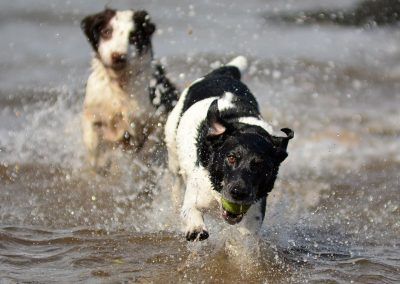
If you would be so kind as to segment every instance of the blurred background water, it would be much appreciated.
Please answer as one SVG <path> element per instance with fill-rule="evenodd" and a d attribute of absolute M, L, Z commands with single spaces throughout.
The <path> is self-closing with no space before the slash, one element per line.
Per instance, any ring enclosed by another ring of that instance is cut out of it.
<path fill-rule="evenodd" d="M 399 4 L 398 0 L 364 1 L 291 0 L 207 1 L 86 1 L 82 0 L 34 1 L 15 0 L 0 2 L 0 279 L 5 282 L 113 282 L 128 281 L 144 283 L 187 282 L 232 282 L 247 281 L 257 283 L 400 283 L 400 57 Z M 187 244 L 180 230 L 179 219 L 170 207 L 166 184 L 169 177 L 162 164 L 150 167 L 138 160 L 121 163 L 121 172 L 114 176 L 104 177 L 90 173 L 85 163 L 85 150 L 81 139 L 80 116 L 92 52 L 79 27 L 80 20 L 86 15 L 102 10 L 106 4 L 116 9 L 147 9 L 158 28 L 153 40 L 156 58 L 166 64 L 170 77 L 181 88 L 211 69 L 239 54 L 247 55 L 251 67 L 243 79 L 259 100 L 264 117 L 276 128 L 292 127 L 296 135 L 289 148 L 289 157 L 281 167 L 279 179 L 269 199 L 260 242 L 233 239 L 234 228 L 210 216 L 210 239 L 203 243 Z"/>

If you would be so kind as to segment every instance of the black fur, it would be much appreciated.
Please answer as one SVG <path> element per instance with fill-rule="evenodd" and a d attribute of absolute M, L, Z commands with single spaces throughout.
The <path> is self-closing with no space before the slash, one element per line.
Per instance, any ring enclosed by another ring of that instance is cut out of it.
<path fill-rule="evenodd" d="M 182 114 L 191 106 L 197 102 L 210 97 L 222 97 L 225 92 L 229 92 L 235 95 L 232 102 L 239 107 L 225 112 L 223 114 L 225 119 L 229 119 L 229 117 L 252 116 L 259 116 L 260 113 L 257 101 L 248 88 L 240 80 L 240 72 L 236 67 L 230 66 L 226 66 L 217 69 L 205 76 L 203 80 L 191 86 L 185 99 Z"/>
<path fill-rule="evenodd" d="M 89 41 L 94 50 L 97 51 L 99 46 L 100 38 L 100 33 L 102 29 L 106 27 L 112 17 L 115 17 L 116 11 L 112 9 L 106 8 L 104 11 L 96 14 L 85 17 L 81 22 L 81 28 L 84 32 L 88 41 Z"/>
<path fill-rule="evenodd" d="M 135 29 L 130 36 L 130 42 L 135 45 L 140 55 L 141 54 L 151 48 L 151 37 L 154 32 L 156 28 L 155 24 L 150 21 L 150 17 L 146 11 L 135 11 L 133 16 L 133 20 L 135 25 Z"/>
<path fill-rule="evenodd" d="M 238 68 L 232 67 L 223 67 L 212 72 L 201 81 L 193 85 L 188 91 L 185 110 L 196 102 L 209 97 L 216 97 L 221 98 L 225 92 L 231 92 L 234 96 L 232 102 L 236 107 L 220 112 L 218 108 L 218 99 L 214 100 L 209 107 L 206 120 L 199 126 L 197 140 L 198 158 L 197 163 L 207 169 L 214 189 L 220 192 L 227 199 L 236 203 L 251 204 L 259 200 L 263 200 L 273 188 L 281 162 L 288 156 L 286 151 L 289 140 L 293 137 L 293 132 L 289 129 L 282 129 L 288 137 L 274 137 L 261 127 L 238 122 L 240 117 L 259 116 L 259 111 L 257 102 L 246 86 L 240 82 L 240 76 L 231 71 Z M 233 156 L 236 162 L 232 165 L 229 161 Z"/>
<path fill-rule="evenodd" d="M 178 91 L 176 87 L 166 76 L 165 68 L 160 64 L 155 64 L 154 67 L 154 71 L 152 75 L 154 80 L 154 84 L 150 84 L 149 89 L 150 100 L 154 106 L 158 108 L 158 107 L 163 106 L 167 112 L 171 111 L 175 105 L 178 99 Z"/>
<path fill-rule="evenodd" d="M 241 74 L 238 68 L 234 66 L 223 66 L 219 68 L 214 70 L 207 75 L 207 77 L 211 77 L 224 76 L 230 77 L 234 79 L 239 80 L 241 79 Z"/>

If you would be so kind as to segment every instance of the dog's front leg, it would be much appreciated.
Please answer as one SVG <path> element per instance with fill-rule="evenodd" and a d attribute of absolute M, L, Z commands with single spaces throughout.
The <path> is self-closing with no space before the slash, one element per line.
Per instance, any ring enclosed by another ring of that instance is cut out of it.
<path fill-rule="evenodd" d="M 82 122 L 83 136 L 83 140 L 86 146 L 88 153 L 88 160 L 91 167 L 96 168 L 98 165 L 98 161 L 100 140 L 98 126 L 99 123 L 97 123 L 92 120 L 92 116 L 89 112 L 87 115 L 86 112 Z"/>
<path fill-rule="evenodd" d="M 174 208 L 178 213 L 179 211 L 179 209 L 182 204 L 183 200 L 183 187 L 182 189 L 183 184 L 182 177 L 177 175 L 174 175 L 173 177 L 173 181 L 171 193 L 171 197 L 174 207 Z"/>
<path fill-rule="evenodd" d="M 185 232 L 186 240 L 191 241 L 199 240 L 201 241 L 206 239 L 210 236 L 205 226 L 202 214 L 195 205 L 191 205 L 193 206 L 188 206 L 183 208 L 182 211 L 182 215 L 185 220 L 186 224 L 186 228 Z"/>
<path fill-rule="evenodd" d="M 213 200 L 210 183 L 208 179 L 201 170 L 195 170 L 188 179 L 185 193 L 183 205 L 181 213 L 186 225 L 186 230 L 185 232 L 187 241 L 204 240 L 209 237 L 209 234 L 204 223 L 203 216 L 201 210 L 208 208 Z"/>

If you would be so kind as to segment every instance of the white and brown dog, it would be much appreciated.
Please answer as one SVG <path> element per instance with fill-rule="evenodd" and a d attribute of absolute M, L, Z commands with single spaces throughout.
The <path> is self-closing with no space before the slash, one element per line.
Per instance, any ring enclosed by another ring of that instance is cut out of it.
<path fill-rule="evenodd" d="M 96 168 L 106 167 L 110 160 L 106 154 L 109 150 L 121 145 L 126 149 L 137 151 L 142 147 L 148 137 L 159 124 L 167 112 L 171 110 L 177 99 L 177 92 L 174 86 L 165 76 L 163 67 L 153 63 L 153 55 L 151 38 L 156 28 L 146 11 L 135 11 L 131 10 L 119 11 L 106 8 L 103 12 L 88 16 L 82 20 L 81 27 L 85 34 L 95 53 L 92 63 L 92 71 L 87 82 L 84 104 L 83 127 L 83 139 L 89 153 L 89 163 Z"/>
<path fill-rule="evenodd" d="M 247 67 L 247 60 L 241 56 L 236 58 L 227 65 L 214 70 L 207 75 L 193 82 L 191 86 L 183 91 L 177 104 L 168 117 L 165 129 L 165 137 L 168 150 L 169 168 L 177 178 L 174 190 L 179 192 L 182 182 L 186 185 L 181 212 L 186 228 L 186 239 L 190 241 L 207 239 L 209 235 L 203 219 L 203 213 L 212 209 L 212 204 L 219 204 L 223 219 L 230 224 L 238 224 L 242 231 L 253 234 L 259 231 L 265 214 L 267 196 L 274 186 L 280 164 L 288 156 L 286 149 L 289 141 L 293 136 L 293 132 L 286 128 L 281 130 L 288 136 L 284 137 L 273 136 L 271 126 L 262 119 L 256 99 L 247 87 L 241 81 L 241 72 Z"/>

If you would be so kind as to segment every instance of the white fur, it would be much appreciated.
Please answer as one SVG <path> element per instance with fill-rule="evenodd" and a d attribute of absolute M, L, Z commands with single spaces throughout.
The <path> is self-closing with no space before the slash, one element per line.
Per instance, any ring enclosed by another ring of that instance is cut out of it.
<path fill-rule="evenodd" d="M 168 153 L 169 168 L 173 173 L 178 174 L 179 166 L 178 161 L 176 140 L 176 136 L 177 130 L 185 100 L 189 87 L 200 81 L 204 78 L 200 78 L 196 80 L 188 87 L 182 92 L 176 105 L 169 115 L 165 127 L 165 138 L 166 144 L 168 149 L 172 149 Z"/>
<path fill-rule="evenodd" d="M 169 168 L 174 174 L 178 174 L 179 168 L 178 158 L 177 153 L 176 138 L 176 134 L 177 128 L 184 103 L 188 91 L 187 87 L 182 93 L 176 105 L 169 115 L 165 127 L 165 140 L 168 150 L 169 148 L 168 155 L 168 161 Z"/>
<path fill-rule="evenodd" d="M 255 125 L 260 127 L 267 131 L 269 134 L 273 133 L 273 129 L 271 125 L 264 121 L 263 119 L 254 117 L 241 117 L 240 119 L 239 117 L 239 122 L 242 123 L 251 125 Z"/>
<path fill-rule="evenodd" d="M 240 71 L 242 73 L 247 69 L 248 63 L 247 59 L 243 56 L 237 56 L 237 57 L 230 61 L 226 66 L 233 66 L 237 67 Z"/>
<path fill-rule="evenodd" d="M 175 208 L 177 208 L 181 205 L 182 199 L 182 186 L 183 182 L 181 177 L 179 174 L 179 161 L 177 149 L 177 142 L 176 137 L 178 125 L 188 90 L 191 87 L 189 86 L 182 92 L 176 105 L 169 115 L 165 125 L 165 140 L 168 151 L 168 165 L 169 169 L 174 175 L 174 182 L 173 186 L 171 190 L 172 195 L 172 199 L 174 203 Z M 191 84 L 192 85 L 199 81 L 203 79 L 202 77 Z"/>
<path fill-rule="evenodd" d="M 207 172 L 204 168 L 200 166 L 201 167 L 195 167 L 191 173 L 189 178 L 186 182 L 186 189 L 182 208 L 181 215 L 184 220 L 186 224 L 186 232 L 191 232 L 195 230 L 201 231 L 203 230 L 207 231 L 203 218 L 203 210 L 208 209 L 215 200 L 212 191 L 212 186 L 208 176 Z"/>
<path fill-rule="evenodd" d="M 182 116 L 180 122 L 178 126 L 176 137 L 176 142 L 180 172 L 184 179 L 193 172 L 196 165 L 197 157 L 197 150 L 196 139 L 198 135 L 198 130 L 201 123 L 203 121 L 206 119 L 208 109 L 211 104 L 217 97 L 212 97 L 200 101 L 191 106 Z"/>
<path fill-rule="evenodd" d="M 114 17 L 110 20 L 109 25 L 112 29 L 112 35 L 111 39 L 105 39 L 101 38 L 99 44 L 98 52 L 103 63 L 104 64 L 109 67 L 112 65 L 112 61 L 111 54 L 116 53 L 121 54 L 133 57 L 136 55 L 134 48 L 130 48 L 129 39 L 129 34 L 134 30 L 133 11 L 129 10 L 124 11 L 117 11 Z"/>
<path fill-rule="evenodd" d="M 226 109 L 234 108 L 234 104 L 232 103 L 233 95 L 233 94 L 229 92 L 225 92 L 223 96 L 218 101 L 218 107 L 219 111 L 228 110 Z"/>

